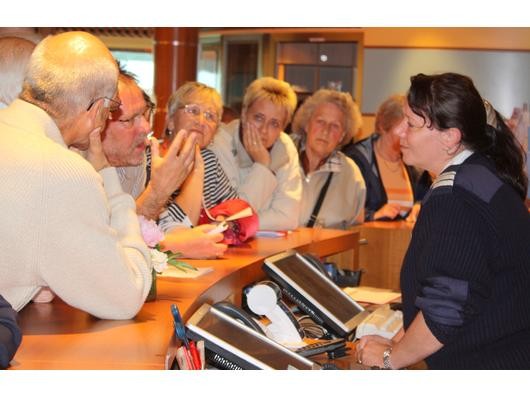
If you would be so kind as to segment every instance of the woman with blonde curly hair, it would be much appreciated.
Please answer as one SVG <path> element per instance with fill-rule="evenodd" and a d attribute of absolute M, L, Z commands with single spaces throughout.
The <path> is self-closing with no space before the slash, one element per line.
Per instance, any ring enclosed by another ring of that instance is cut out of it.
<path fill-rule="evenodd" d="M 351 140 L 360 122 L 359 111 L 350 94 L 321 88 L 305 101 L 295 115 L 292 128 L 294 134 L 293 138 L 299 149 L 300 169 L 303 182 L 302 205 L 299 224 L 312 227 L 317 219 L 322 226 L 330 228 L 344 228 L 355 223 L 363 223 L 366 190 L 365 184 L 360 171 L 353 161 L 340 152 L 340 148 Z"/>
<path fill-rule="evenodd" d="M 295 93 L 288 83 L 271 77 L 263 77 L 252 82 L 245 92 L 240 120 L 234 120 L 228 124 L 221 124 L 214 140 L 212 147 L 232 185 L 237 189 L 239 196 L 251 204 L 259 215 L 260 230 L 289 230 L 297 227 L 302 187 L 298 167 L 298 157 L 296 149 L 290 138 L 283 131 L 292 118 L 297 101 Z"/>
<path fill-rule="evenodd" d="M 176 228 L 190 227 L 198 225 L 202 208 L 210 209 L 219 204 L 231 199 L 237 198 L 237 193 L 230 184 L 216 156 L 209 148 L 211 142 L 219 125 L 223 108 L 222 100 L 218 92 L 213 88 L 198 82 L 187 82 L 170 96 L 167 106 L 168 110 L 165 135 L 170 141 L 174 138 L 177 132 L 184 128 L 190 135 L 195 134 L 197 138 L 197 148 L 193 169 L 181 186 L 171 197 L 172 201 L 160 216 L 160 222 L 162 229 L 166 232 Z"/>

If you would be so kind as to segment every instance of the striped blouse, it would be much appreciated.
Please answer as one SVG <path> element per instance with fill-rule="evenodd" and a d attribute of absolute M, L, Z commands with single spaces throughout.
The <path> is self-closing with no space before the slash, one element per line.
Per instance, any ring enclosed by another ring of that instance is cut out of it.
<path fill-rule="evenodd" d="M 231 185 L 216 156 L 211 150 L 205 148 L 201 150 L 201 154 L 204 161 L 205 173 L 204 177 L 203 198 L 204 205 L 209 209 L 227 200 L 231 199 L 238 198 L 237 192 Z M 168 203 L 166 210 L 162 212 L 159 218 L 159 223 L 161 228 L 165 232 L 177 227 L 192 227 L 191 222 L 186 214 L 180 206 L 173 201 L 180 194 L 178 189 L 173 194 Z"/>

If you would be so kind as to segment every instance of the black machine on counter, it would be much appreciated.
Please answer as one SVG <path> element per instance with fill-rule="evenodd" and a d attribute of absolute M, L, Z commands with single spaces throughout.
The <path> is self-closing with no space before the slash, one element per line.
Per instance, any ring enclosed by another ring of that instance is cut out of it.
<path fill-rule="evenodd" d="M 277 283 L 282 289 L 283 294 L 291 300 L 303 311 L 312 317 L 315 322 L 325 327 L 333 334 L 342 338 L 347 338 L 351 336 L 356 328 L 369 314 L 366 310 L 336 285 L 322 268 L 310 258 L 293 251 L 287 251 L 265 259 L 263 269 L 273 281 Z"/>

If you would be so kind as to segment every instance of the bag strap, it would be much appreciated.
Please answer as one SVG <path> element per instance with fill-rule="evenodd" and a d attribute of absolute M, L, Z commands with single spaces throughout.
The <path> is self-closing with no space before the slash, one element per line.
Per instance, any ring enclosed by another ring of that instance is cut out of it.
<path fill-rule="evenodd" d="M 333 172 L 330 172 L 325 183 L 322 188 L 319 195 L 309 220 L 307 224 L 307 227 L 312 228 L 318 216 L 319 212 L 327 191 L 333 175 Z"/>

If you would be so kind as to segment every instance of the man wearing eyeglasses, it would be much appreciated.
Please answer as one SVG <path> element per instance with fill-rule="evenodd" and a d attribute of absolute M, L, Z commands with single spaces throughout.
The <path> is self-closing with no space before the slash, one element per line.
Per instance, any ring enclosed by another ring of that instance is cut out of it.
<path fill-rule="evenodd" d="M 156 220 L 164 209 L 172 193 L 179 188 L 193 167 L 195 153 L 196 135 L 183 130 L 179 131 L 163 158 L 159 153 L 158 141 L 154 138 L 149 141 L 146 137 L 150 131 L 150 118 L 152 106 L 146 101 L 146 97 L 132 74 L 121 68 L 118 83 L 118 92 L 121 103 L 119 110 L 113 113 L 107 124 L 103 134 L 103 149 L 111 165 L 116 167 L 124 191 L 130 193 L 136 200 L 138 214 Z M 163 242 L 163 248 L 177 252 L 187 258 L 208 258 L 221 256 L 228 246 L 219 243 L 223 238 L 222 234 L 207 234 L 215 226 L 205 225 L 192 228 L 180 228 L 167 233 Z M 149 181 L 146 187 L 146 148 L 150 145 L 151 164 Z"/>
<path fill-rule="evenodd" d="M 110 114 L 118 109 L 120 104 L 116 95 L 118 68 L 110 52 L 99 39 L 85 32 L 68 32 L 48 37 L 39 43 L 31 56 L 20 97 L 7 108 L 0 111 L 0 146 L 3 152 L 0 158 L 0 176 L 3 192 L 0 196 L 0 207 L 4 208 L 0 230 L 0 274 L 0 294 L 17 310 L 21 310 L 43 287 L 48 287 L 67 303 L 103 319 L 128 319 L 137 314 L 151 286 L 150 253 L 141 236 L 133 199 L 122 191 L 115 169 L 110 166 L 102 150 L 100 134 Z M 71 149 L 87 151 L 86 160 Z"/>

